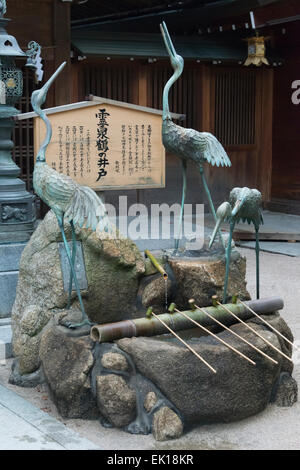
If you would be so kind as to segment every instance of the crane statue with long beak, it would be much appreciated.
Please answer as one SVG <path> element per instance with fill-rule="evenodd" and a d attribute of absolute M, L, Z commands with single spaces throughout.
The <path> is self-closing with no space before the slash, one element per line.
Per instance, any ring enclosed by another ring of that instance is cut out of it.
<path fill-rule="evenodd" d="M 37 155 L 33 175 L 33 186 L 36 193 L 52 210 L 56 216 L 61 233 L 67 256 L 70 266 L 70 275 L 68 309 L 70 306 L 73 278 L 82 313 L 82 322 L 77 324 L 67 323 L 68 328 L 76 328 L 86 324 L 92 325 L 85 311 L 75 269 L 76 247 L 76 240 L 75 225 L 96 231 L 97 226 L 106 231 L 109 231 L 109 220 L 104 205 L 93 190 L 88 187 L 81 186 L 69 177 L 59 173 L 48 165 L 47 166 L 45 153 L 52 137 L 52 126 L 47 116 L 41 107 L 45 102 L 48 90 L 55 79 L 60 73 L 67 63 L 64 61 L 42 88 L 33 92 L 31 98 L 32 107 L 39 117 L 43 120 L 46 125 L 46 137 L 42 143 Z M 64 230 L 64 221 L 69 222 L 72 230 L 72 253 L 71 253 Z"/>
<path fill-rule="evenodd" d="M 234 188 L 230 193 L 229 202 L 222 203 L 217 210 L 217 221 L 210 242 L 209 247 L 211 247 L 214 241 L 216 234 L 220 227 L 221 223 L 225 221 L 229 222 L 230 230 L 228 242 L 226 250 L 226 266 L 223 299 L 223 303 L 226 303 L 229 269 L 231 254 L 231 246 L 233 233 L 236 222 L 237 223 L 241 220 L 244 222 L 253 223 L 255 229 L 256 239 L 256 290 L 257 298 L 259 298 L 259 253 L 260 249 L 259 244 L 259 238 L 258 234 L 260 225 L 263 224 L 263 220 L 261 208 L 262 202 L 262 198 L 261 194 L 258 190 L 245 187 L 241 188 Z"/>
<path fill-rule="evenodd" d="M 200 132 L 193 129 L 184 128 L 173 123 L 169 109 L 169 92 L 171 87 L 179 78 L 183 72 L 184 64 L 183 58 L 177 54 L 172 42 L 165 23 L 163 22 L 160 27 L 166 48 L 170 57 L 171 64 L 174 72 L 166 84 L 163 91 L 162 139 L 166 150 L 180 158 L 182 162 L 183 180 L 182 200 L 178 235 L 175 242 L 175 250 L 178 250 L 180 236 L 182 225 L 184 207 L 184 203 L 186 195 L 187 178 L 186 174 L 188 161 L 193 161 L 199 169 L 202 181 L 213 217 L 217 221 L 214 207 L 211 196 L 204 173 L 203 163 L 206 162 L 214 166 L 231 166 L 230 160 L 225 150 L 218 140 L 211 133 L 205 132 Z M 221 233 L 219 232 L 220 238 L 225 249 L 225 245 Z"/>

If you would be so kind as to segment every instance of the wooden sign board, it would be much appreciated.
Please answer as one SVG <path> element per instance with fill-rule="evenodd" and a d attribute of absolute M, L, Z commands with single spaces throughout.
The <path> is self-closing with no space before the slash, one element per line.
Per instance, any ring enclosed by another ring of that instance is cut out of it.
<path fill-rule="evenodd" d="M 82 185 L 88 186 L 95 190 L 159 188 L 165 187 L 165 150 L 162 143 L 161 130 L 162 119 L 160 111 L 111 100 L 93 97 L 93 100 L 49 109 L 45 111 L 52 125 L 53 133 L 51 141 L 47 149 L 46 158 L 48 164 L 59 172 L 68 175 Z M 46 134 L 45 123 L 34 113 L 28 113 L 15 117 L 19 119 L 34 117 L 35 151 L 35 156 Z"/>

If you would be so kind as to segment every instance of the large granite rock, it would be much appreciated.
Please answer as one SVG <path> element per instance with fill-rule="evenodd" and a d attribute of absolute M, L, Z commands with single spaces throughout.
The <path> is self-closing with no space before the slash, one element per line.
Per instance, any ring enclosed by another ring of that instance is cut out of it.
<path fill-rule="evenodd" d="M 39 335 L 41 336 L 39 350 L 41 364 L 38 372 L 21 377 L 17 370 L 13 371 L 15 382 L 23 385 L 24 377 L 28 378 L 25 386 L 38 383 L 36 375 L 42 376 L 60 413 L 65 417 L 89 419 L 101 417 L 103 424 L 123 428 L 126 432 L 145 434 L 152 432 L 157 441 L 180 437 L 185 426 L 193 423 L 224 422 L 245 418 L 263 410 L 271 400 L 280 406 L 291 406 L 297 399 L 297 385 L 287 370 L 288 361 L 242 324 L 236 324 L 230 327 L 251 343 L 278 361 L 276 365 L 228 332 L 222 332 L 218 335 L 256 362 L 255 367 L 211 337 L 185 338 L 193 348 L 213 366 L 217 369 L 217 375 L 213 373 L 188 350 L 168 335 L 152 338 L 143 337 L 120 340 L 116 343 L 92 343 L 87 331 L 71 330 L 58 324 L 65 311 L 55 315 Z M 256 331 L 277 347 L 281 347 L 277 335 L 261 324 L 261 320 L 252 319 L 248 321 Z M 277 314 L 263 316 L 291 340 L 292 336 L 284 320 Z M 285 352 L 290 356 L 292 351 L 288 347 Z M 180 336 L 185 337 L 185 332 L 181 331 Z"/>
<path fill-rule="evenodd" d="M 169 253 L 155 252 L 156 257 L 167 272 L 169 277 L 167 281 L 159 274 L 151 272 L 149 266 L 146 267 L 146 275 L 141 281 L 138 294 L 138 299 L 141 306 L 146 309 L 151 305 L 156 313 L 162 313 L 166 311 L 171 302 L 175 302 L 180 309 L 188 309 L 188 300 L 194 298 L 197 304 L 202 307 L 211 305 L 211 296 L 216 295 L 222 299 L 224 285 L 225 271 L 225 263 L 224 250 L 220 248 L 212 253 L 210 255 L 207 249 L 202 256 L 191 256 L 190 251 L 188 256 L 183 253 L 176 257 Z M 232 254 L 232 259 L 230 267 L 228 294 L 230 296 L 236 294 L 242 299 L 246 300 L 250 298 L 249 294 L 246 288 L 246 259 L 240 255 L 239 251 L 234 250 Z"/>
<path fill-rule="evenodd" d="M 178 307 L 183 309 L 187 307 L 189 299 L 193 298 L 200 307 L 211 305 L 211 296 L 216 295 L 222 300 L 225 275 L 225 263 L 224 254 L 218 256 L 191 258 L 185 257 L 169 258 L 168 262 L 174 274 L 177 286 L 175 294 L 174 300 Z M 246 258 L 241 256 L 239 252 L 233 251 L 230 267 L 228 287 L 228 297 L 236 294 L 242 299 L 251 299 L 246 288 L 246 282 L 245 278 L 246 272 Z"/>
<path fill-rule="evenodd" d="M 211 337 L 204 337 L 192 339 L 188 342 L 203 358 L 217 370 L 216 374 L 212 373 L 201 361 L 176 340 L 172 340 L 167 336 L 162 336 L 161 340 L 150 338 L 126 338 L 116 342 L 120 348 L 130 355 L 140 373 L 154 383 L 179 411 L 186 423 L 228 422 L 245 418 L 263 410 L 270 401 L 272 391 L 279 377 L 282 367 L 282 356 L 242 324 L 238 324 L 231 327 L 235 331 L 264 352 L 276 360 L 279 364 L 274 364 L 228 332 L 220 332 L 220 337 L 234 346 L 257 363 L 255 367 Z M 276 335 L 265 327 L 252 322 L 251 326 L 279 349 L 280 344 Z M 281 320 L 276 323 L 280 328 Z M 275 322 L 275 317 L 270 317 Z"/>
<path fill-rule="evenodd" d="M 19 373 L 24 374 L 33 373 L 40 365 L 39 348 L 42 331 L 58 309 L 65 309 L 67 302 L 67 293 L 64 289 L 60 255 L 58 243 L 62 241 L 61 235 L 55 215 L 50 211 L 35 231 L 23 252 L 20 264 L 19 279 L 16 298 L 12 312 L 13 347 L 15 356 L 19 359 L 18 363 Z M 145 263 L 135 244 L 130 240 L 123 238 L 116 232 L 117 238 L 109 239 L 102 233 L 78 228 L 76 232 L 77 238 L 82 244 L 88 285 L 88 289 L 82 293 L 87 314 L 93 322 L 104 323 L 129 318 L 133 315 L 136 309 L 136 300 L 139 284 L 139 280 L 145 270 Z M 67 238 L 71 239 L 70 225 L 66 223 L 65 228 Z M 74 307 L 78 305 L 75 290 L 73 296 Z"/>
<path fill-rule="evenodd" d="M 62 416 L 69 418 L 81 418 L 90 419 L 98 417 L 97 405 L 91 391 L 91 387 L 89 374 L 94 363 L 92 348 L 93 344 L 88 336 L 77 338 L 66 335 L 66 327 L 52 325 L 43 332 L 40 347 L 40 354 L 45 380 L 50 390 L 52 398 Z"/>

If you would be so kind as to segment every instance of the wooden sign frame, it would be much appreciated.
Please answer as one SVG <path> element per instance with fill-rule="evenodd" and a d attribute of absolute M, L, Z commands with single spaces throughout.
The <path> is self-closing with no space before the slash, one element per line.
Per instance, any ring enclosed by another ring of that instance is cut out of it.
<path fill-rule="evenodd" d="M 162 111 L 98 97 L 90 97 L 90 101 L 81 102 L 49 109 L 45 111 L 52 125 L 53 133 L 52 138 L 46 153 L 46 160 L 48 164 L 59 172 L 66 174 L 82 185 L 88 186 L 97 191 L 161 188 L 165 188 L 165 151 L 162 141 L 161 133 Z M 16 119 L 34 118 L 34 146 L 36 155 L 45 135 L 45 124 L 34 112 L 16 116 Z M 181 116 L 173 114 L 173 118 L 177 119 Z"/>

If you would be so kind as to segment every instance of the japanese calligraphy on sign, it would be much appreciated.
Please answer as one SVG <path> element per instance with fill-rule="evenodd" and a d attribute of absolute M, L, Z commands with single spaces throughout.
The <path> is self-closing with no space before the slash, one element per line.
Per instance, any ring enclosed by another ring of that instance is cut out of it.
<path fill-rule="evenodd" d="M 158 188 L 165 186 L 165 153 L 161 136 L 161 114 L 155 110 L 149 110 L 138 106 L 115 102 L 108 100 L 87 102 L 85 106 L 81 103 L 68 105 L 57 111 L 53 110 L 48 116 L 53 128 L 53 136 L 46 155 L 47 163 L 58 171 L 72 177 L 80 184 L 89 186 L 95 190 L 118 189 Z M 45 135 L 44 126 L 40 118 L 35 117 L 35 148 L 38 149 Z"/>

